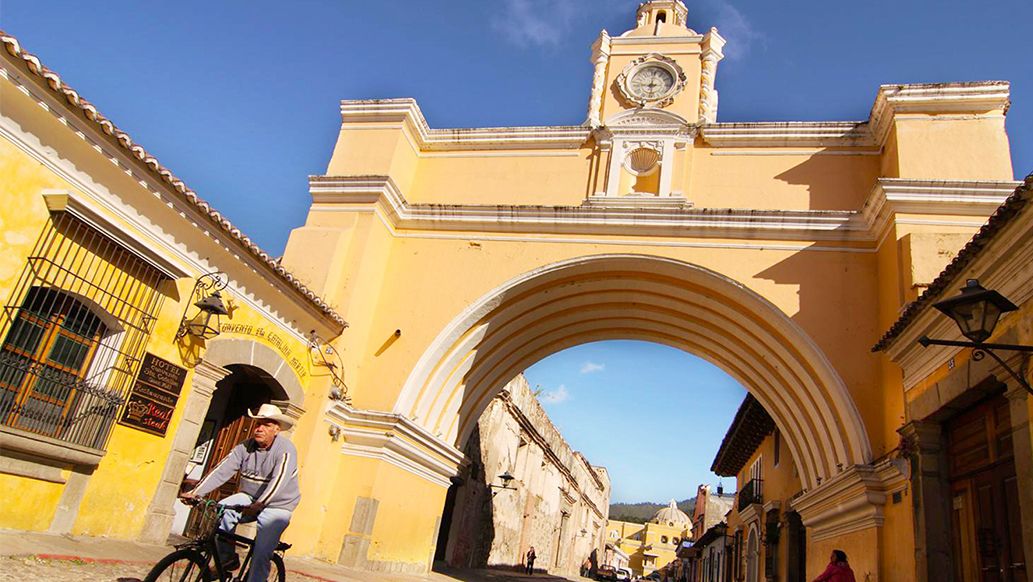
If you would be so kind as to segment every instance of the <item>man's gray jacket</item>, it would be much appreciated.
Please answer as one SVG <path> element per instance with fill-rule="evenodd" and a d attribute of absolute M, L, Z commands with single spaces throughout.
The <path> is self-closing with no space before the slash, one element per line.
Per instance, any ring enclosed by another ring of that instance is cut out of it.
<path fill-rule="evenodd" d="M 300 501 L 300 493 L 298 481 L 297 453 L 293 444 L 282 436 L 278 435 L 268 449 L 261 449 L 253 439 L 249 439 L 238 445 L 207 475 L 200 481 L 191 493 L 203 497 L 223 484 L 239 471 L 241 476 L 239 490 L 265 506 L 293 511 Z"/>

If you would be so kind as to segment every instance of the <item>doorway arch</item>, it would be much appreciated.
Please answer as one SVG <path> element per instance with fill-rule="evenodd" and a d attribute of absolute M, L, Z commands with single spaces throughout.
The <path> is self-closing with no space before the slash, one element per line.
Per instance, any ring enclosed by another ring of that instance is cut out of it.
<path fill-rule="evenodd" d="M 781 310 L 752 290 L 716 272 L 681 261 L 647 255 L 613 254 L 581 257 L 545 266 L 517 277 L 486 294 L 451 321 L 424 352 L 404 384 L 393 411 L 415 420 L 442 439 L 461 447 L 488 403 L 508 380 L 542 358 L 577 344 L 610 339 L 633 339 L 666 344 L 703 357 L 716 364 L 747 388 L 771 415 L 782 432 L 808 490 L 846 467 L 871 461 L 871 449 L 862 419 L 842 379 L 812 339 Z"/>

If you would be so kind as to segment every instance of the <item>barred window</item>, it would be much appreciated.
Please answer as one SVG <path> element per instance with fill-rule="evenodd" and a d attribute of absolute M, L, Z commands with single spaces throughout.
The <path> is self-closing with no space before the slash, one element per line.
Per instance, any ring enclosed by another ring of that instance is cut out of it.
<path fill-rule="evenodd" d="M 166 278 L 161 272 L 93 227 L 66 213 L 57 213 L 43 231 L 5 309 L 0 328 L 0 425 L 101 451 L 129 391 L 163 296 L 159 287 Z"/>

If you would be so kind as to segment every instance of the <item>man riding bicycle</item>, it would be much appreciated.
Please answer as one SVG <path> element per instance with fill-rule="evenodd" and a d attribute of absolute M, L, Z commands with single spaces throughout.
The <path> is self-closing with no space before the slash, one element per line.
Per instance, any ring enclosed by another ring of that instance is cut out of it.
<path fill-rule="evenodd" d="M 270 558 L 300 499 L 296 448 L 290 441 L 277 435 L 293 426 L 293 420 L 283 414 L 279 408 L 270 404 L 263 404 L 254 415 L 248 410 L 248 416 L 257 420 L 252 437 L 237 446 L 208 474 L 199 481 L 192 491 L 182 495 L 183 500 L 194 500 L 213 491 L 239 472 L 240 476 L 239 492 L 229 496 L 220 502 L 227 506 L 246 506 L 240 511 L 228 508 L 224 512 L 219 527 L 222 531 L 233 532 L 239 522 L 257 521 L 257 532 L 248 582 L 266 581 L 270 567 Z M 228 571 L 239 568 L 239 560 L 231 543 L 219 539 L 219 557 Z"/>

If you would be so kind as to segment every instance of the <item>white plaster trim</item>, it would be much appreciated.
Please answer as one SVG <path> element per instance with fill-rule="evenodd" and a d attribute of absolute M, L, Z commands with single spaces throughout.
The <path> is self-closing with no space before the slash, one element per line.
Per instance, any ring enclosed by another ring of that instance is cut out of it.
<path fill-rule="evenodd" d="M 881 85 L 869 117 L 869 130 L 875 142 L 884 144 L 896 114 L 904 112 L 937 113 L 986 111 L 996 109 L 1007 109 L 1010 103 L 1010 84 L 1004 80 L 968 83 Z"/>
<path fill-rule="evenodd" d="M 465 458 L 461 451 L 402 415 L 370 410 L 359 410 L 339 402 L 333 404 L 327 412 L 331 424 L 338 426 L 345 441 L 341 449 L 344 454 L 382 460 L 443 487 L 450 486 L 450 478 L 457 474 L 458 468 Z"/>
<path fill-rule="evenodd" d="M 314 212 L 368 212 L 375 209 L 390 230 L 439 230 L 470 232 L 606 235 L 612 236 L 616 229 L 628 236 L 673 236 L 684 237 L 813 241 L 836 241 L 844 244 L 842 252 L 859 252 L 845 247 L 850 243 L 862 243 L 868 250 L 883 239 L 899 213 L 913 214 L 973 216 L 979 220 L 902 218 L 900 223 L 976 226 L 982 223 L 1016 186 L 1018 182 L 931 181 L 900 179 L 879 179 L 860 211 L 780 211 L 686 208 L 679 197 L 642 198 L 593 196 L 577 207 L 477 205 L 409 205 L 390 177 L 376 176 L 348 177 L 314 176 L 309 178 Z M 749 243 L 751 249 L 763 243 Z"/>
<path fill-rule="evenodd" d="M 621 36 L 610 39 L 613 45 L 666 44 L 701 43 L 704 39 L 703 35 L 695 34 L 696 35 L 674 36 L 669 37 L 647 36 Z M 623 34 L 628 34 L 629 31 Z"/>
<path fill-rule="evenodd" d="M 1021 183 L 1013 181 L 937 181 L 891 178 L 879 178 L 862 207 L 860 215 L 876 238 L 881 240 L 893 224 L 902 224 L 979 227 L 1015 189 Z M 978 220 L 949 220 L 930 218 L 896 218 L 900 214 L 969 216 L 978 217 Z"/>
<path fill-rule="evenodd" d="M 821 155 L 844 156 L 878 156 L 882 154 L 881 150 L 852 150 L 848 151 L 840 150 L 816 149 L 806 150 L 783 150 L 755 150 L 733 151 L 711 151 L 707 153 L 712 156 L 817 156 Z"/>
<path fill-rule="evenodd" d="M 865 122 L 848 121 L 846 122 L 743 122 L 706 124 L 701 127 L 701 134 L 707 144 L 716 147 L 754 147 L 793 146 L 845 146 L 870 148 L 876 145 L 869 134 Z"/>
<path fill-rule="evenodd" d="M 173 280 L 190 276 L 187 270 L 158 253 L 134 235 L 112 221 L 103 213 L 94 208 L 76 192 L 65 190 L 43 190 L 42 195 L 50 212 L 67 212 L 94 228 L 126 249 L 139 259 L 150 265 Z"/>
<path fill-rule="evenodd" d="M 853 465 L 815 488 L 794 499 L 793 508 L 800 513 L 802 519 L 814 541 L 824 540 L 875 527 L 880 527 L 884 520 L 883 509 L 888 495 L 906 485 L 906 479 L 888 459 L 876 465 Z"/>
<path fill-rule="evenodd" d="M 419 151 L 439 149 L 443 150 L 495 148 L 500 149 L 578 149 L 588 139 L 591 130 L 584 126 L 537 126 L 455 129 L 431 129 L 415 100 L 410 98 L 397 99 L 341 101 L 340 108 L 343 129 L 351 129 L 353 123 L 378 122 L 401 123 L 415 137 L 414 150 Z"/>

